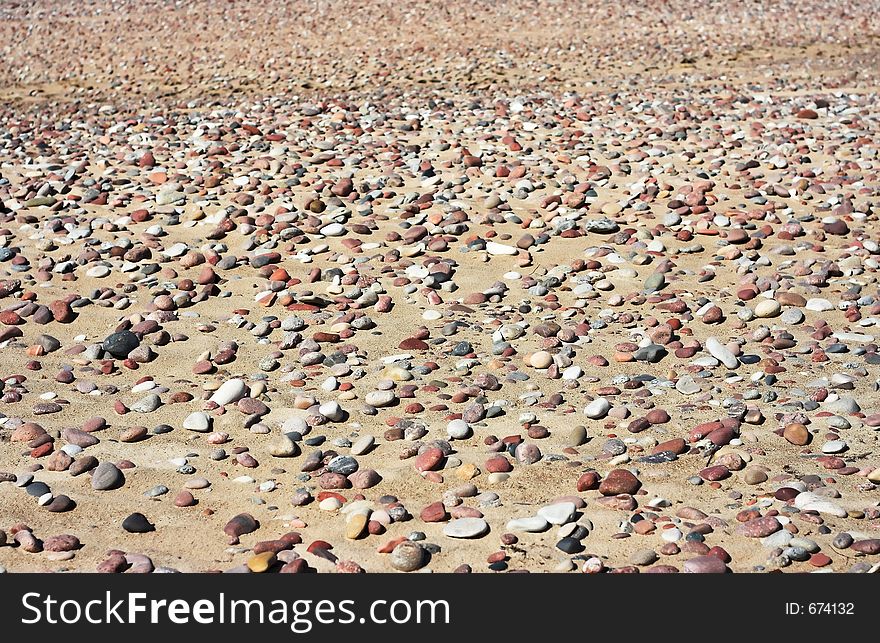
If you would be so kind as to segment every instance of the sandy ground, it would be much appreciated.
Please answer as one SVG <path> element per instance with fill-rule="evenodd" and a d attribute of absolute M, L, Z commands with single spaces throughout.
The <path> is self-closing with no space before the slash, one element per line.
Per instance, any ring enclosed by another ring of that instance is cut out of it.
<path fill-rule="evenodd" d="M 773 3 L 779 12 L 736 22 L 736 10 L 709 3 L 663 3 L 662 11 L 588 3 L 430 3 L 312 2 L 300 13 L 284 3 L 114 3 L 0 3 L 0 90 L 4 126 L 38 127 L 60 140 L 71 126 L 81 134 L 75 153 L 50 142 L 39 159 L 33 133 L 0 149 L 4 199 L 22 202 L 54 162 L 62 172 L 74 159 L 90 161 L 76 179 L 130 176 L 125 202 L 114 206 L 83 205 L 75 220 L 114 219 L 148 206 L 153 219 L 90 233 L 101 244 L 125 237 L 164 249 L 180 241 L 192 249 L 207 247 L 215 213 L 244 191 L 231 176 L 260 176 L 255 159 L 275 157 L 279 146 L 247 147 L 212 170 L 227 192 L 201 188 L 182 208 L 184 225 L 170 226 L 158 241 L 145 231 L 177 208 L 140 199 L 158 188 L 123 157 L 152 144 L 160 165 L 184 171 L 193 128 L 184 125 L 184 113 L 208 123 L 238 119 L 286 134 L 282 163 L 301 162 L 333 136 L 343 148 L 422 146 L 418 157 L 439 167 L 460 163 L 460 147 L 502 160 L 514 156 L 483 135 L 507 131 L 510 123 L 492 124 L 497 104 L 522 98 L 529 106 L 514 129 L 532 180 L 572 175 L 589 181 L 589 167 L 624 163 L 662 110 L 691 109 L 686 138 L 659 141 L 669 151 L 650 167 L 633 157 L 631 171 L 599 183 L 587 218 L 601 217 L 601 205 L 626 200 L 633 182 L 655 179 L 665 186 L 649 210 L 613 215 L 623 228 L 649 229 L 663 221 L 665 203 L 720 158 L 729 163 L 715 180 L 716 215 L 750 208 L 731 164 L 768 151 L 749 180 L 784 185 L 796 171 L 767 165 L 771 154 L 810 155 L 809 166 L 862 182 L 844 186 L 867 219 L 849 223 L 861 239 L 877 239 L 877 143 L 852 143 L 876 135 L 877 12 L 809 2 L 808 18 L 791 24 L 795 4 Z M 352 382 L 359 400 L 343 401 L 350 420 L 312 428 L 328 440 L 374 435 L 378 445 L 357 462 L 382 474 L 379 485 L 361 492 L 370 500 L 394 494 L 416 519 L 391 525 L 386 534 L 350 541 L 338 513 L 289 504 L 294 490 L 317 483 L 297 480 L 303 458 L 272 458 L 267 446 L 299 393 L 334 400 L 319 387 L 327 373 L 319 367 L 301 388 L 281 380 L 282 371 L 267 373 L 268 435 L 251 433 L 235 408 L 215 417 L 213 426 L 258 459 L 256 470 L 212 459 L 204 435 L 180 429 L 183 418 L 202 407 L 206 393 L 232 377 L 250 378 L 273 347 L 227 322 L 236 310 L 251 323 L 294 313 L 254 302 L 268 280 L 246 264 L 220 273 L 220 292 L 162 327 L 188 337 L 156 348 L 156 360 L 102 376 L 63 351 L 72 345 L 100 342 L 127 316 L 148 314 L 163 285 L 196 278 L 202 266 L 183 268 L 178 260 L 163 260 L 157 285 L 132 287 L 128 309 L 88 305 L 72 324 L 22 325 L 23 336 L 0 350 L 0 375 L 27 375 L 24 400 L 0 405 L 5 416 L 40 423 L 51 435 L 98 415 L 109 423 L 88 453 L 103 461 L 131 460 L 124 488 L 97 493 L 86 475 L 40 470 L 37 479 L 77 501 L 74 512 L 49 514 L 12 483 L 0 484 L 0 528 L 26 523 L 38 537 L 74 533 L 84 545 L 70 561 L 0 546 L 0 565 L 11 571 L 94 571 L 111 549 L 146 554 L 155 565 L 186 571 L 227 570 L 248 561 L 252 544 L 298 530 L 305 541 L 295 548 L 320 572 L 337 568 L 304 548 L 317 539 L 332 543 L 339 559 L 356 561 L 367 571 L 393 571 L 387 556 L 375 553 L 390 538 L 420 531 L 441 548 L 428 567 L 442 573 L 466 563 L 483 572 L 510 518 L 528 516 L 558 496 L 576 494 L 575 483 L 584 470 L 610 471 L 603 445 L 608 437 L 633 438 L 629 453 L 635 460 L 657 442 L 686 435 L 693 426 L 725 416 L 721 400 L 742 395 L 757 367 L 742 367 L 743 381 L 725 382 L 721 368 L 703 382 L 705 399 L 668 390 L 647 400 L 629 389 L 613 397 L 612 406 L 632 409 L 627 419 L 590 420 L 580 411 L 614 376 L 652 374 L 674 380 L 689 371 L 691 361 L 670 355 L 655 365 L 632 361 L 596 368 L 584 361 L 591 356 L 613 357 L 618 343 L 639 340 L 647 316 L 673 316 L 636 299 L 621 302 L 612 312 L 633 314 L 632 323 L 616 321 L 576 345 L 575 363 L 596 379 L 568 389 L 523 364 L 523 356 L 541 348 L 541 338 L 530 333 L 515 342 L 516 356 L 492 359 L 492 331 L 503 323 L 597 319 L 609 296 L 636 293 L 666 255 L 675 262 L 664 293 L 676 293 L 695 310 L 702 295 L 716 302 L 728 318 L 720 327 L 692 321 L 690 339 L 749 337 L 760 322 L 782 331 L 777 319 L 735 324 L 741 273 L 718 236 L 660 237 L 666 249 L 640 266 L 606 235 L 558 236 L 529 249 L 529 258 L 459 252 L 467 239 L 494 233 L 492 240 L 512 244 L 527 231 L 537 236 L 553 218 L 540 203 L 553 185 L 508 201 L 511 211 L 525 219 L 545 219 L 544 228 L 502 221 L 486 226 L 484 201 L 502 182 L 471 171 L 464 195 L 471 228 L 437 256 L 455 261 L 456 292 L 441 292 L 441 307 L 382 278 L 395 307 L 351 340 L 364 358 L 365 377 Z M 791 522 L 833 559 L 831 570 L 846 571 L 859 555 L 830 547 L 831 537 L 843 531 L 877 537 L 877 491 L 864 477 L 879 466 L 877 431 L 860 420 L 839 434 L 849 445 L 843 458 L 862 475 L 835 476 L 814 459 L 827 430 L 821 417 L 813 417 L 814 442 L 805 449 L 776 436 L 788 399 L 807 399 L 803 386 L 859 363 L 853 396 L 867 415 L 877 411 L 876 368 L 849 354 L 829 354 L 829 362 L 811 362 L 809 335 L 820 318 L 837 331 L 867 332 L 838 311 L 806 311 L 792 351 L 748 340 L 744 354 L 785 354 L 775 402 L 753 401 L 767 420 L 740 427 L 741 444 L 725 447 L 768 469 L 770 481 L 746 486 L 739 471 L 715 487 L 685 482 L 708 464 L 708 456 L 691 453 L 665 465 L 638 465 L 640 508 L 657 496 L 672 504 L 655 512 L 666 517 L 689 505 L 728 522 L 705 538 L 728 552 L 738 573 L 767 567 L 768 550 L 737 534 L 737 513 L 774 494 L 780 475 L 831 477 L 849 517 L 827 517 L 830 535 L 794 514 Z M 425 392 L 369 417 L 356 410 L 383 375 L 380 361 L 423 324 L 435 338 L 451 319 L 467 327 L 412 361 L 440 363 L 440 369 L 412 383 L 520 369 L 533 377 L 485 395 L 512 402 L 503 416 L 474 424 L 472 437 L 451 443 L 458 459 L 484 469 L 487 436 L 526 435 L 518 415 L 531 409 L 551 435 L 535 442 L 545 455 L 565 453 L 567 460 L 515 466 L 508 480 L 491 484 L 484 471 L 472 480 L 481 492 L 499 493 L 501 507 L 480 507 L 492 531 L 484 538 L 458 541 L 443 536 L 443 525 L 418 520 L 420 509 L 463 483 L 452 469 L 440 484 L 427 482 L 401 454 L 405 442 L 382 440 L 390 417 L 417 417 L 430 430 L 424 440 L 445 438 L 449 415 L 467 407 Z M 513 281 L 503 302 L 472 305 L 471 314 L 448 309 L 460 297 L 489 288 L 511 270 L 540 278 L 604 245 L 625 256 L 638 277 L 622 277 L 603 259 L 612 290 L 584 302 L 567 283 L 553 289 L 561 308 L 536 310 L 541 301 Z M 312 267 L 351 269 L 350 256 L 370 257 L 361 274 L 378 275 L 405 213 L 385 200 L 372 207 L 376 230 L 359 238 L 382 245 L 354 256 L 337 238 L 315 238 L 297 247 L 330 246 L 311 263 L 298 262 L 283 241 L 255 247 L 263 240 L 235 229 L 221 241 L 239 258 L 277 249 L 291 278 L 306 281 Z M 303 104 L 376 105 L 399 125 L 447 97 L 456 105 L 411 132 L 384 123 L 357 139 L 326 128 L 328 109 L 315 127 L 301 112 Z M 602 507 L 588 490 L 583 515 L 594 527 L 582 545 L 612 568 L 625 567 L 635 551 L 663 546 L 657 533 L 612 539 L 632 513 Z M 55 265 L 83 253 L 81 242 L 40 244 L 40 225 L 55 212 L 29 207 L 4 221 L 6 243 L 35 266 L 50 258 Z M 132 283 L 111 258 L 109 277 L 87 277 L 88 259 L 75 270 L 76 279 L 28 283 L 41 303 Z M 555 548 L 557 527 L 505 547 L 509 568 L 552 572 L 567 556 Z M 283 173 L 260 177 L 261 195 L 305 208 L 314 185 L 338 178 L 339 167 L 306 164 L 308 184 L 290 187 Z M 756 135 L 753 121 L 779 128 L 818 97 L 832 97 L 835 113 L 822 112 L 798 144 Z M 171 390 L 194 394 L 193 402 L 165 404 L 151 414 L 115 414 L 114 400 L 130 405 L 143 396 L 129 389 L 146 376 Z M 757 253 L 773 260 L 761 275 L 787 276 L 804 256 L 775 254 L 793 243 L 770 234 Z M 196 506 L 176 508 L 172 501 L 187 479 L 168 460 L 185 456 L 211 487 L 194 491 Z M 35 462 L 6 426 L 0 435 L 0 470 L 20 473 Z M 798 291 L 838 303 L 854 279 L 875 295 L 876 271 L 833 277 L 818 292 Z M 236 359 L 206 376 L 191 373 L 198 356 L 231 339 L 240 344 Z M 53 379 L 59 369 L 73 363 L 78 378 L 117 386 L 120 392 L 91 397 Z M 60 339 L 62 350 L 38 357 L 42 370 L 26 371 L 26 350 L 42 332 Z M 250 512 L 262 526 L 229 546 L 222 527 L 239 512 Z M 624 427 L 652 406 L 666 409 L 673 419 L 634 436 Z M 176 429 L 133 444 L 117 441 L 125 427 L 164 424 Z M 846 260 L 849 238 L 827 236 L 816 262 Z M 480 364 L 460 371 L 448 351 L 459 340 L 471 341 Z M 553 409 L 526 405 L 519 397 L 536 386 L 547 396 L 560 391 L 564 401 Z M 70 402 L 58 413 L 34 417 L 32 406 L 49 391 Z M 132 511 L 147 515 L 156 532 L 128 534 L 119 525 Z M 789 198 L 781 221 L 815 212 L 816 201 Z M 309 337 L 335 323 L 335 314 L 302 314 Z M 387 171 L 371 159 L 352 174 L 356 185 Z M 590 440 L 566 453 L 568 433 L 575 424 L 586 425 Z M 425 190 L 420 178 L 402 170 L 398 195 Z M 448 404 L 448 410 L 403 413 L 411 401 Z M 659 564 L 680 566 L 691 554 L 660 556 Z M 163 115 L 178 125 L 168 132 L 148 119 Z M 161 483 L 171 492 L 151 500 L 143 492 Z M 121 135 L 109 129 L 128 118 L 136 122 Z M 445 312 L 437 322 L 421 318 L 428 308 Z M 237 132 L 212 143 L 247 143 Z M 588 132 L 579 149 L 571 134 L 581 127 Z M 534 307 L 523 316 L 512 309 L 527 299 Z M 274 479 L 278 489 L 260 493 L 258 483 Z M 430 147 L 445 138 L 456 143 L 449 151 Z M 329 282 L 298 285 L 323 293 Z M 24 213 L 36 216 L 34 228 L 22 227 Z M 708 265 L 716 275 L 708 282 L 698 278 Z M 680 253 L 697 242 L 704 252 Z M 4 266 L 1 279 L 20 278 Z"/>

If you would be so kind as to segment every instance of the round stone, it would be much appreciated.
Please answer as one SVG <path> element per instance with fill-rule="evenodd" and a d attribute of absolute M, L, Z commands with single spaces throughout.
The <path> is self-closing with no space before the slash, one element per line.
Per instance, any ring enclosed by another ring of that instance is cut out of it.
<path fill-rule="evenodd" d="M 109 490 L 114 489 L 120 486 L 124 483 L 124 475 L 113 463 L 105 462 L 101 462 L 92 472 L 91 484 L 93 489 L 98 490 Z"/>
<path fill-rule="evenodd" d="M 327 465 L 327 469 L 331 472 L 347 476 L 357 471 L 359 464 L 357 460 L 350 456 L 337 456 L 331 460 Z"/>
<path fill-rule="evenodd" d="M 427 553 L 422 545 L 409 540 L 405 540 L 394 547 L 389 557 L 392 567 L 400 571 L 409 572 L 419 569 L 424 566 L 427 557 Z"/>
<path fill-rule="evenodd" d="M 751 485 L 756 485 L 767 481 L 768 477 L 764 471 L 753 467 L 747 467 L 742 473 L 745 483 Z"/>
<path fill-rule="evenodd" d="M 447 434 L 454 439 L 466 439 L 470 434 L 470 428 L 467 422 L 460 419 L 456 419 L 449 422 L 447 426 Z"/>
<path fill-rule="evenodd" d="M 790 443 L 799 446 L 804 446 L 810 442 L 810 434 L 805 425 L 798 423 L 791 423 L 786 425 L 783 431 L 783 437 Z"/>
<path fill-rule="evenodd" d="M 297 444 L 286 434 L 276 435 L 269 443 L 267 448 L 270 454 L 275 457 L 292 457 L 297 455 L 299 451 Z"/>
<path fill-rule="evenodd" d="M 365 401 L 368 405 L 378 408 L 388 406 L 395 402 L 397 398 L 394 392 L 390 390 L 380 390 L 378 391 L 372 391 L 366 394 Z"/>
<path fill-rule="evenodd" d="M 531 366 L 537 369 L 547 369 L 553 362 L 553 357 L 549 352 L 543 351 L 539 351 L 532 354 L 530 360 Z"/>
<path fill-rule="evenodd" d="M 770 299 L 759 302 L 755 307 L 754 312 L 756 317 L 763 318 L 768 318 L 778 316 L 781 310 L 781 306 L 780 303 L 774 300 L 768 300 Z"/>
<path fill-rule="evenodd" d="M 102 349 L 113 357 L 119 359 L 125 359 L 128 354 L 140 345 L 140 340 L 137 335 L 128 330 L 124 330 L 107 336 L 102 344 Z"/>

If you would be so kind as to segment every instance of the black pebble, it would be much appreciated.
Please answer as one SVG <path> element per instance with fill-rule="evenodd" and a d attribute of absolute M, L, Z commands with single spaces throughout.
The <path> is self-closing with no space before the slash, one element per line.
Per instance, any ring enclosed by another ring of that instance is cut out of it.
<path fill-rule="evenodd" d="M 50 488 L 44 482 L 35 481 L 26 486 L 25 489 L 28 494 L 34 497 L 38 498 L 43 495 L 50 492 Z"/>
<path fill-rule="evenodd" d="M 577 540 L 571 537 L 567 537 L 560 540 L 556 545 L 557 548 L 568 554 L 575 554 L 584 550 L 584 546 Z"/>
<path fill-rule="evenodd" d="M 111 334 L 104 341 L 102 345 L 103 350 L 112 356 L 119 359 L 123 359 L 127 357 L 129 353 L 140 345 L 140 339 L 133 333 L 127 330 Z"/>
<path fill-rule="evenodd" d="M 143 514 L 139 513 L 134 513 L 130 515 L 123 521 L 122 526 L 125 531 L 132 533 L 143 533 L 155 531 L 155 528 Z"/>

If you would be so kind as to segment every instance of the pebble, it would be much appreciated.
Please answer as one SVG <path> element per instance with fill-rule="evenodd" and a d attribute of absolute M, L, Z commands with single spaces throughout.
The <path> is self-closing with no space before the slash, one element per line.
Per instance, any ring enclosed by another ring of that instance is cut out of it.
<path fill-rule="evenodd" d="M 783 437 L 792 444 L 799 446 L 803 446 L 809 443 L 811 438 L 810 434 L 805 426 L 799 423 L 792 423 L 785 426 L 783 433 Z"/>
<path fill-rule="evenodd" d="M 826 454 L 833 454 L 840 453 L 848 449 L 846 441 L 840 440 L 831 440 L 822 445 L 822 452 Z"/>
<path fill-rule="evenodd" d="M 551 523 L 543 516 L 539 512 L 538 516 L 514 519 L 507 522 L 506 527 L 507 531 L 519 531 L 536 533 L 546 531 L 549 527 Z M 552 523 L 555 524 L 562 524 L 560 523 Z"/>
<path fill-rule="evenodd" d="M 144 533 L 156 530 L 155 528 L 143 514 L 135 512 L 131 514 L 122 521 L 122 528 L 129 533 Z"/>
<path fill-rule="evenodd" d="M 378 407 L 385 407 L 394 403 L 398 399 L 393 391 L 370 391 L 365 397 L 365 402 L 371 406 Z"/>
<path fill-rule="evenodd" d="M 794 506 L 803 511 L 814 511 L 822 514 L 826 514 L 842 518 L 847 517 L 847 512 L 839 505 L 823 497 L 810 492 L 805 492 L 797 495 L 794 499 Z"/>
<path fill-rule="evenodd" d="M 112 463 L 106 462 L 102 462 L 95 467 L 92 472 L 91 483 L 92 488 L 96 490 L 112 490 L 122 485 L 125 480 L 123 473 Z"/>
<path fill-rule="evenodd" d="M 599 398 L 589 403 L 584 409 L 584 414 L 591 419 L 600 419 L 606 416 L 610 408 L 610 403 L 604 398 Z"/>
<path fill-rule="evenodd" d="M 271 551 L 264 551 L 249 558 L 246 564 L 248 569 L 253 573 L 263 573 L 269 570 L 277 560 L 277 556 L 275 552 Z"/>
<path fill-rule="evenodd" d="M 357 439 L 351 446 L 351 453 L 356 456 L 365 454 L 372 450 L 375 443 L 375 438 L 370 435 L 364 435 Z"/>
<path fill-rule="evenodd" d="M 471 431 L 468 423 L 459 419 L 450 421 L 447 425 L 447 433 L 451 439 L 465 439 L 470 435 Z"/>
<path fill-rule="evenodd" d="M 649 293 L 661 290 L 666 285 L 665 276 L 661 273 L 654 273 L 646 279 L 644 286 L 644 290 Z"/>
<path fill-rule="evenodd" d="M 30 556 L 40 538 L 16 524 L 7 526 L 19 545 L 3 561 L 13 571 L 159 571 L 144 554 L 116 551 L 120 523 L 183 531 L 197 548 L 145 535 L 156 561 L 178 559 L 181 569 L 238 572 L 371 572 L 390 568 L 432 571 L 728 572 L 869 571 L 880 464 L 876 459 L 878 296 L 876 84 L 869 42 L 852 49 L 828 42 L 824 57 L 775 55 L 775 32 L 806 46 L 827 30 L 830 12 L 802 6 L 796 20 L 761 20 L 743 3 L 689 3 L 686 23 L 707 49 L 740 52 L 706 61 L 685 36 L 674 7 L 652 3 L 637 15 L 613 3 L 574 21 L 567 5 L 556 12 L 505 2 L 468 7 L 467 29 L 445 16 L 465 11 L 456 2 L 419 6 L 417 37 L 368 3 L 369 28 L 340 41 L 323 5 L 202 6 L 197 24 L 176 11 L 130 13 L 99 2 L 100 25 L 78 4 L 55 14 L 17 2 L 4 9 L 6 31 L 36 34 L 3 51 L 20 85 L 67 86 L 63 79 L 85 75 L 88 85 L 7 100 L 0 188 L 0 341 L 8 367 L 0 380 L 2 438 L 9 443 L 0 473 L 20 523 L 45 527 L 41 512 L 68 511 L 64 524 L 89 538 L 71 548 L 47 531 L 44 556 Z M 850 42 L 873 20 L 871 4 L 846 2 L 834 24 L 836 40 Z M 431 542 L 442 532 L 483 535 L 506 524 L 497 544 Z M 657 61 L 680 62 L 673 82 L 621 69 L 657 68 Z M 333 55 L 282 36 L 290 24 L 303 25 L 310 43 L 333 44 Z M 211 49 L 231 32 L 248 56 L 224 57 Z M 507 47 L 479 47 L 526 25 L 530 38 Z M 70 54 L 72 40 L 91 57 L 84 71 Z M 276 91 L 279 80 L 308 76 L 292 91 Z M 270 540 L 237 541 L 260 526 Z M 567 86 L 590 70 L 583 92 Z M 592 46 L 557 51 L 578 38 Z"/>
<path fill-rule="evenodd" d="M 236 402 L 244 397 L 247 393 L 247 386 L 243 380 L 235 378 L 224 382 L 212 395 L 208 400 L 220 406 L 224 406 L 231 403 Z"/>
<path fill-rule="evenodd" d="M 204 412 L 197 411 L 188 415 L 183 422 L 183 428 L 192 431 L 206 433 L 211 431 L 212 418 Z"/>
<path fill-rule="evenodd" d="M 651 565 L 659 559 L 658 555 L 655 551 L 648 549 L 641 549 L 632 554 L 629 559 L 630 564 L 642 567 Z"/>
<path fill-rule="evenodd" d="M 223 532 L 236 542 L 240 536 L 251 533 L 257 529 L 258 524 L 254 517 L 247 513 L 243 513 L 235 516 L 226 523 Z"/>
<path fill-rule="evenodd" d="M 755 518 L 744 523 L 738 528 L 738 533 L 749 538 L 763 538 L 779 530 L 782 526 L 776 518 L 772 517 L 763 517 L 761 518 Z"/>
<path fill-rule="evenodd" d="M 511 256 L 517 254 L 518 250 L 514 247 L 494 242 L 488 242 L 486 245 L 486 251 L 491 255 L 506 255 Z"/>
<path fill-rule="evenodd" d="M 274 436 L 267 446 L 267 449 L 271 456 L 284 458 L 297 456 L 299 452 L 299 448 L 295 442 L 286 434 L 282 434 Z"/>
<path fill-rule="evenodd" d="M 778 316 L 781 310 L 781 306 L 779 302 L 774 300 L 764 300 L 755 305 L 754 312 L 755 316 L 759 318 L 769 318 Z M 722 358 L 715 356 L 719 359 Z"/>
<path fill-rule="evenodd" d="M 727 567 L 725 563 L 717 557 L 709 555 L 695 557 L 684 562 L 681 570 L 685 573 L 699 573 L 703 574 L 707 573 L 718 574 L 727 572 Z"/>
<path fill-rule="evenodd" d="M 427 558 L 427 554 L 424 548 L 420 544 L 407 540 L 405 540 L 394 547 L 390 554 L 390 562 L 393 568 L 404 572 L 416 571 L 424 566 Z"/>
<path fill-rule="evenodd" d="M 567 446 L 572 447 L 577 447 L 582 445 L 587 441 L 588 435 L 585 427 L 581 425 L 572 427 L 568 435 L 567 442 Z"/>
<path fill-rule="evenodd" d="M 631 472 L 624 469 L 617 469 L 608 473 L 601 482 L 599 486 L 599 492 L 605 496 L 616 496 L 622 494 L 634 494 L 641 486 L 639 481 Z"/>
<path fill-rule="evenodd" d="M 574 503 L 570 502 L 562 502 L 542 507 L 537 511 L 537 515 L 548 523 L 555 525 L 563 525 L 575 519 L 576 515 L 576 508 Z"/>
<path fill-rule="evenodd" d="M 723 345 L 714 337 L 710 337 L 705 340 L 705 345 L 710 354 L 724 364 L 728 368 L 733 370 L 738 368 L 739 362 L 732 352 L 728 348 Z"/>
<path fill-rule="evenodd" d="M 132 332 L 125 330 L 110 335 L 106 337 L 102 344 L 102 349 L 116 359 L 124 359 L 135 349 L 140 345 L 140 339 Z"/>
<path fill-rule="evenodd" d="M 530 365 L 537 369 L 546 369 L 554 362 L 551 354 L 545 351 L 539 351 L 532 354 L 530 360 Z"/>
<path fill-rule="evenodd" d="M 444 526 L 443 531 L 444 535 L 453 538 L 458 538 L 462 539 L 469 538 L 479 538 L 486 534 L 489 530 L 489 526 L 487 522 L 481 518 L 469 517 L 461 518 L 451 521 Z"/>

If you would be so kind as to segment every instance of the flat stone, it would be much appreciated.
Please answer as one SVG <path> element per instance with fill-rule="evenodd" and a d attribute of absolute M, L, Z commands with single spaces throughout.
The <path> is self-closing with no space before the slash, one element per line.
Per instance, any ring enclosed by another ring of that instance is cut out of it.
<path fill-rule="evenodd" d="M 512 246 L 502 244 L 490 241 L 486 243 L 486 251 L 491 255 L 505 255 L 512 256 L 518 254 L 518 249 Z"/>
<path fill-rule="evenodd" d="M 775 517 L 770 516 L 752 519 L 740 525 L 736 532 L 750 538 L 763 538 L 781 529 L 782 526 Z"/>
<path fill-rule="evenodd" d="M 659 557 L 657 553 L 650 549 L 641 549 L 632 554 L 629 559 L 630 564 L 638 566 L 647 566 L 652 564 L 657 561 Z"/>
<path fill-rule="evenodd" d="M 551 523 L 540 514 L 538 516 L 514 519 L 510 520 L 506 525 L 507 531 L 520 531 L 534 533 L 542 532 L 548 529 Z M 553 523 L 557 525 L 562 523 Z"/>
<path fill-rule="evenodd" d="M 851 397 L 844 396 L 836 400 L 826 403 L 824 407 L 827 411 L 837 414 L 847 415 L 861 411 L 861 407 L 857 401 Z"/>
<path fill-rule="evenodd" d="M 822 445 L 822 452 L 826 454 L 833 454 L 840 453 L 848 449 L 848 447 L 846 442 L 842 440 L 831 440 Z"/>
<path fill-rule="evenodd" d="M 576 515 L 576 507 L 574 503 L 570 502 L 563 502 L 541 507 L 537 512 L 538 516 L 551 524 L 558 525 L 563 525 L 575 519 Z"/>
<path fill-rule="evenodd" d="M 704 574 L 708 573 L 715 574 L 724 573 L 728 570 L 726 564 L 718 558 L 712 555 L 699 556 L 688 560 L 683 564 L 682 572 L 686 573 L 699 573 Z"/>
<path fill-rule="evenodd" d="M 651 363 L 655 363 L 661 360 L 666 354 L 666 349 L 662 345 L 656 344 L 650 344 L 650 345 L 638 348 L 633 354 L 633 359 L 640 361 L 645 361 Z"/>
<path fill-rule="evenodd" d="M 756 317 L 761 318 L 769 318 L 779 316 L 781 309 L 780 303 L 774 300 L 763 300 L 756 305 L 754 311 Z"/>
<path fill-rule="evenodd" d="M 484 519 L 468 517 L 454 520 L 446 524 L 443 529 L 443 533 L 447 536 L 453 538 L 477 538 L 486 534 L 489 530 L 489 525 Z"/>
<path fill-rule="evenodd" d="M 794 497 L 793 503 L 795 507 L 802 511 L 815 511 L 821 514 L 826 514 L 842 518 L 847 517 L 847 511 L 835 503 L 824 497 L 811 492 L 803 492 Z"/>
<path fill-rule="evenodd" d="M 815 312 L 822 312 L 832 310 L 834 309 L 834 305 L 826 299 L 818 298 L 811 298 L 806 301 L 804 308 L 807 310 Z"/>
<path fill-rule="evenodd" d="M 700 392 L 701 388 L 691 376 L 686 375 L 679 378 L 676 383 L 675 387 L 682 395 L 693 395 Z"/>
<path fill-rule="evenodd" d="M 770 549 L 787 547 L 794 537 L 789 531 L 782 529 L 762 538 L 761 541 L 762 546 Z"/>
<path fill-rule="evenodd" d="M 375 443 L 375 438 L 370 435 L 364 435 L 359 438 L 352 444 L 351 449 L 352 456 L 362 455 L 370 451 L 373 447 Z"/>
<path fill-rule="evenodd" d="M 783 436 L 789 443 L 800 446 L 804 446 L 810 442 L 811 436 L 808 430 L 803 424 L 797 423 L 791 423 L 786 425 L 783 431 Z"/>
<path fill-rule="evenodd" d="M 397 400 L 397 397 L 393 391 L 379 390 L 381 391 L 372 391 L 366 394 L 364 400 L 368 405 L 379 408 L 391 405 L 393 403 Z"/>

